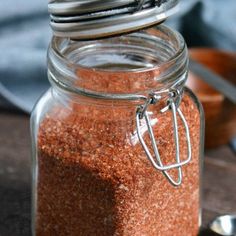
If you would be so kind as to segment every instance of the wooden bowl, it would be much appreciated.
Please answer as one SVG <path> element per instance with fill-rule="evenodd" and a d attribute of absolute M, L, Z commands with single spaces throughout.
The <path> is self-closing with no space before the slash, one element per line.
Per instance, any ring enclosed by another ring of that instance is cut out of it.
<path fill-rule="evenodd" d="M 236 134 L 236 105 L 232 103 L 227 99 L 220 93 L 201 80 L 198 75 L 195 74 L 190 71 L 187 83 L 187 86 L 191 88 L 195 93 L 197 95 L 203 106 L 205 114 L 206 125 L 205 136 L 205 144 L 206 148 L 214 148 L 221 145 L 228 143 Z M 190 57 L 195 60 L 201 63 L 221 76 L 225 79 L 236 85 L 236 56 L 228 52 L 221 51 L 214 49 L 200 48 L 190 49 Z"/>

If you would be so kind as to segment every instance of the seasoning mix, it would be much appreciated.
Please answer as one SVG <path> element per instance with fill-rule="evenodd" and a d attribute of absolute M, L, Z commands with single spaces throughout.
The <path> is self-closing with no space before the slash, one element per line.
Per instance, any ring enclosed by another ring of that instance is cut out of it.
<path fill-rule="evenodd" d="M 40 236 L 56 235 L 81 236 L 154 236 L 197 236 L 200 224 L 200 161 L 202 149 L 202 116 L 200 106 L 192 92 L 184 88 L 187 75 L 187 53 L 182 37 L 163 25 L 156 28 L 125 36 L 118 36 L 112 39 L 102 39 L 95 41 L 79 41 L 54 37 L 49 50 L 49 77 L 52 87 L 41 99 L 36 106 L 31 117 L 33 146 L 33 214 L 32 227 L 33 235 Z M 171 180 L 180 180 L 178 184 L 171 184 Z M 161 169 L 173 164 L 177 166 L 166 169 Z M 191 161 L 184 162 L 189 154 Z M 150 159 L 150 155 L 155 160 L 156 166 Z M 172 99 L 173 90 L 178 92 Z"/>

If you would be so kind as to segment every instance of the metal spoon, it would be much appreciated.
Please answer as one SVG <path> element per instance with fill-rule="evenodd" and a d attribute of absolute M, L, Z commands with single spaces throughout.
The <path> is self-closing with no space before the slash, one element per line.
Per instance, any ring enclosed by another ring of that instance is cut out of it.
<path fill-rule="evenodd" d="M 222 216 L 217 217 L 209 224 L 209 228 L 210 230 L 218 235 L 227 236 L 236 236 L 236 215 L 224 215 Z"/>
<path fill-rule="evenodd" d="M 199 75 L 202 80 L 221 93 L 226 97 L 232 102 L 235 104 L 236 104 L 236 86 L 230 82 L 226 80 L 219 75 L 214 72 L 206 67 L 200 63 L 190 58 L 189 63 L 189 67 L 192 72 L 196 73 L 196 75 Z"/>

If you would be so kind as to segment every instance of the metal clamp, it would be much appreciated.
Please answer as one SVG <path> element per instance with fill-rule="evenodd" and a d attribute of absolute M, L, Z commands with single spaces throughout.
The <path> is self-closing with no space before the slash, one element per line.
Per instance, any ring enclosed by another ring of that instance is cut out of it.
<path fill-rule="evenodd" d="M 156 169 L 162 172 L 166 177 L 171 184 L 175 186 L 179 186 L 182 182 L 182 172 L 181 167 L 189 163 L 191 159 L 191 143 L 189 130 L 187 122 L 184 116 L 179 107 L 181 99 L 181 92 L 177 89 L 173 88 L 150 93 L 148 97 L 144 95 L 138 94 L 105 94 L 97 92 L 87 90 L 82 88 L 70 87 L 62 81 L 59 81 L 53 74 L 49 72 L 49 78 L 51 82 L 57 84 L 57 86 L 65 90 L 81 95 L 92 98 L 107 100 L 132 101 L 136 101 L 140 102 L 144 101 L 143 105 L 138 106 L 136 114 L 136 118 L 137 134 L 140 142 L 148 158 L 154 167 Z M 149 106 L 158 103 L 156 102 L 167 98 L 167 105 L 160 111 L 164 113 L 169 110 L 173 111 L 172 112 L 172 116 L 174 132 L 175 146 L 176 153 L 175 157 L 176 163 L 164 166 L 161 159 L 156 142 L 150 120 L 149 116 L 148 111 Z M 183 162 L 180 158 L 180 151 L 178 129 L 177 114 L 178 114 L 184 126 L 186 134 L 187 150 L 187 158 Z M 140 121 L 144 119 L 147 126 L 148 131 L 154 153 L 154 158 L 148 148 L 142 136 Z M 178 179 L 176 180 L 173 179 L 168 172 L 168 171 L 172 169 L 177 169 L 178 173 Z M 173 86 L 177 86 L 182 83 L 182 79 L 176 82 Z"/>
<path fill-rule="evenodd" d="M 189 163 L 191 159 L 191 143 L 189 130 L 187 122 L 183 114 L 178 106 L 177 102 L 179 102 L 178 98 L 180 97 L 180 91 L 171 89 L 168 93 L 169 97 L 167 106 L 161 110 L 162 113 L 168 110 L 172 110 L 173 127 L 174 131 L 175 149 L 176 154 L 175 157 L 176 162 L 174 164 L 164 165 L 163 164 L 159 153 L 157 144 L 154 135 L 147 109 L 149 105 L 154 104 L 162 98 L 160 92 L 150 94 L 150 96 L 145 104 L 137 108 L 136 118 L 137 132 L 139 140 L 148 158 L 154 167 L 156 169 L 162 172 L 171 184 L 175 186 L 179 186 L 182 182 L 182 171 L 181 167 Z M 187 158 L 181 162 L 180 155 L 180 150 L 178 129 L 177 112 L 184 126 L 186 134 L 187 149 L 188 151 Z M 140 121 L 144 118 L 148 131 L 155 157 L 153 157 L 149 150 L 147 145 L 142 137 Z M 172 169 L 177 169 L 178 173 L 178 179 L 176 180 L 173 179 L 168 172 L 168 171 Z"/>
<path fill-rule="evenodd" d="M 138 11 L 142 9 L 145 2 L 145 0 L 139 0 L 138 3 L 137 7 L 135 11 Z"/>
<path fill-rule="evenodd" d="M 145 0 L 137 0 L 138 2 L 137 9 L 136 7 L 135 11 L 139 11 L 143 9 L 143 8 L 146 3 L 150 4 L 150 6 L 155 7 L 157 7 L 155 6 L 159 7 L 168 0 L 147 0 L 149 1 Z"/>

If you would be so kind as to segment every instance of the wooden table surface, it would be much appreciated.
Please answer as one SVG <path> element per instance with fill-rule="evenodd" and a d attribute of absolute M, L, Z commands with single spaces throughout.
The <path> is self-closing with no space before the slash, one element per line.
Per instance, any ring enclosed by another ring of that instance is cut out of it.
<path fill-rule="evenodd" d="M 12 112 L 6 112 L 0 111 L 0 236 L 30 236 L 30 220 L 31 216 L 30 211 L 31 201 L 30 203 L 31 188 L 30 165 L 30 146 L 29 123 L 29 116 Z M 205 152 L 206 154 L 203 181 L 203 226 L 205 227 L 209 221 L 219 214 L 236 213 L 236 157 L 226 145 L 215 150 Z M 200 235 L 212 235 L 205 231 Z"/>

